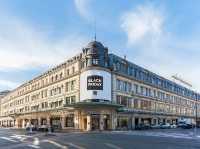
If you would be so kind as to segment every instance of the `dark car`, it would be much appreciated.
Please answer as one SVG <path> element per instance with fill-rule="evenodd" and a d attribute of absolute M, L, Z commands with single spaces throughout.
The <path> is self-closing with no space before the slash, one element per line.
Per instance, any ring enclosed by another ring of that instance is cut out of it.
<path fill-rule="evenodd" d="M 151 128 L 149 124 L 140 124 L 136 126 L 135 129 L 138 130 L 143 130 L 150 129 Z"/>
<path fill-rule="evenodd" d="M 183 126 L 187 123 L 183 122 L 179 122 L 177 126 L 181 128 Z"/>
<path fill-rule="evenodd" d="M 181 128 L 186 129 L 190 129 L 194 127 L 192 124 L 183 124 L 181 127 Z"/>

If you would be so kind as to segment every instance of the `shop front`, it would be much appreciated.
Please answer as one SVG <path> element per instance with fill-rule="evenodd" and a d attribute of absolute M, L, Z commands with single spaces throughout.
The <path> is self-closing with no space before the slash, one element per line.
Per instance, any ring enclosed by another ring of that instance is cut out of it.
<path fill-rule="evenodd" d="M 79 125 L 75 128 L 77 128 L 84 131 L 106 130 L 110 130 L 115 129 L 116 123 L 116 108 L 117 108 L 121 105 L 113 104 L 109 103 L 111 102 L 81 102 L 70 105 L 73 106 L 76 112 L 75 113 L 74 117 L 71 117 L 71 120 L 74 120 L 74 126 L 76 122 Z M 70 119 L 70 117 L 67 118 Z M 69 106 L 68 104 L 67 106 Z"/>

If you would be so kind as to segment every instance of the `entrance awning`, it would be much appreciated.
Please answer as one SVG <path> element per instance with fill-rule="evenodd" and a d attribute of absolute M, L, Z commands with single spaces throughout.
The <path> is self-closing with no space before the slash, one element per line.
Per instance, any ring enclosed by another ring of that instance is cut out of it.
<path fill-rule="evenodd" d="M 64 105 L 64 107 L 68 107 L 81 108 L 98 108 L 96 107 L 101 108 L 106 108 L 104 107 L 108 108 L 112 108 L 117 109 L 123 107 L 122 105 L 117 104 L 109 102 L 79 102 L 72 104 L 68 104 Z"/>

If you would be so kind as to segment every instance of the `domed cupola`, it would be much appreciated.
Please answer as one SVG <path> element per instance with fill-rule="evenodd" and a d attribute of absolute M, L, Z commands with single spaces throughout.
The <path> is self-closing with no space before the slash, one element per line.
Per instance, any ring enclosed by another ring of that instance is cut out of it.
<path fill-rule="evenodd" d="M 93 41 L 89 43 L 88 44 L 84 49 L 83 47 L 83 51 L 86 67 L 91 66 L 98 66 L 107 67 L 108 59 L 108 50 L 107 48 L 103 46 L 103 44 L 97 41 Z"/>

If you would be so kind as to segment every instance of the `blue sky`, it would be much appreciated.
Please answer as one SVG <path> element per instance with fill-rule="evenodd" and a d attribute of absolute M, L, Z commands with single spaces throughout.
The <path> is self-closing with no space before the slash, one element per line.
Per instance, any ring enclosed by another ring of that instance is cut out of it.
<path fill-rule="evenodd" d="M 200 18 L 200 1 L 196 0 L 190 2 L 186 0 L 179 1 L 169 0 L 164 1 L 148 0 L 125 0 L 121 1 L 111 0 L 55 0 L 0 0 L 0 90 L 13 89 L 27 80 L 31 79 L 50 68 L 62 62 L 68 58 L 80 52 L 82 47 L 84 47 L 89 41 L 93 40 L 94 34 L 94 23 L 96 18 L 97 39 L 110 49 L 109 51 L 122 56 L 126 55 L 129 60 L 152 71 L 170 79 L 172 75 L 177 74 L 182 78 L 193 84 L 193 89 L 200 91 L 200 83 L 199 79 L 200 73 L 199 65 L 200 51 Z"/>

